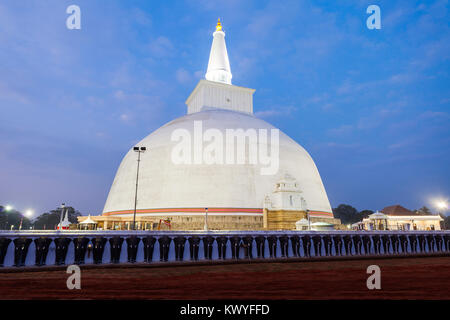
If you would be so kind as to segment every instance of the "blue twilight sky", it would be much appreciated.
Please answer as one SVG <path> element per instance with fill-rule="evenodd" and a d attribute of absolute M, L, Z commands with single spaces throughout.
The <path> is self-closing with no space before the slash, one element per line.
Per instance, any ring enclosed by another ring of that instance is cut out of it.
<path fill-rule="evenodd" d="M 151 1 L 49 0 L 31 1 L 0 0 L 0 204 L 11 204 L 21 211 L 31 207 L 39 214 L 65 202 L 86 213 L 100 214 L 120 161 L 131 146 L 162 125 L 186 112 L 184 101 L 206 70 L 214 27 L 219 16 L 223 21 L 234 84 L 254 88 L 254 113 L 281 129 L 309 151 L 320 172 L 332 206 L 347 203 L 359 209 L 381 209 L 385 206 L 399 203 L 413 210 L 423 205 L 432 206 L 434 198 L 448 198 L 450 194 L 450 34 L 449 1 L 338 1 L 235 1 Z M 81 7 L 81 30 L 68 30 L 66 9 L 71 3 Z M 372 3 L 381 7 L 381 30 L 368 30 L 366 9 Z"/>

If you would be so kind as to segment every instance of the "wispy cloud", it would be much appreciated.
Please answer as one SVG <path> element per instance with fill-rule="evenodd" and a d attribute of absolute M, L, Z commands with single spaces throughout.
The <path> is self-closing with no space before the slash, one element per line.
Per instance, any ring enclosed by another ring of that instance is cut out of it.
<path fill-rule="evenodd" d="M 353 131 L 354 130 L 354 126 L 352 125 L 348 125 L 342 125 L 336 128 L 333 128 L 328 130 L 329 134 L 334 135 L 342 135 L 347 134 Z"/>
<path fill-rule="evenodd" d="M 174 50 L 175 50 L 174 46 L 171 40 L 168 38 L 164 36 L 160 36 L 150 42 L 148 46 L 149 48 L 150 53 L 154 56 L 158 58 L 166 58 L 174 56 L 175 54 Z"/>
<path fill-rule="evenodd" d="M 200 70 L 192 73 L 183 68 L 180 68 L 176 70 L 175 77 L 178 82 L 183 85 L 187 85 L 187 84 L 191 85 L 203 77 L 203 71 Z"/>
<path fill-rule="evenodd" d="M 285 116 L 289 115 L 297 110 L 297 108 L 293 106 L 280 106 L 269 109 L 263 110 L 261 110 L 253 113 L 256 117 L 267 118 L 278 116 Z"/>
<path fill-rule="evenodd" d="M 358 143 L 350 143 L 350 144 L 331 142 L 329 142 L 325 145 L 330 148 L 347 149 L 356 149 L 361 148 L 361 145 Z"/>

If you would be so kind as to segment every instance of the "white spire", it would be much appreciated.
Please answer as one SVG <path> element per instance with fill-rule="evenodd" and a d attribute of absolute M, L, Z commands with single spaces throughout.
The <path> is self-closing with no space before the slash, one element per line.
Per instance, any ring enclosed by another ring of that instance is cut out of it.
<path fill-rule="evenodd" d="M 229 84 L 231 85 L 232 76 L 228 56 L 225 41 L 225 34 L 222 30 L 222 27 L 219 18 L 216 28 L 216 30 L 213 34 L 213 41 L 211 49 L 207 72 L 205 76 L 207 80 Z"/>
<path fill-rule="evenodd" d="M 231 84 L 232 75 L 230 70 L 230 66 L 224 37 L 225 33 L 222 31 L 222 27 L 219 19 L 216 30 L 213 34 L 213 41 L 210 54 L 208 69 L 204 79 L 201 79 L 186 101 L 188 108 L 188 114 L 200 112 L 209 108 L 223 109 L 253 114 L 253 97 L 254 89 L 236 86 Z"/>
<path fill-rule="evenodd" d="M 69 214 L 69 209 L 66 209 L 66 213 L 65 216 L 63 211 L 62 214 L 63 216 L 64 214 L 64 218 L 58 225 L 58 229 L 61 230 L 65 228 L 67 229 L 70 225 L 70 221 L 68 220 Z"/>
<path fill-rule="evenodd" d="M 69 214 L 69 210 L 66 210 L 66 214 L 64 218 L 63 223 L 65 223 L 69 222 L 68 218 Z"/>

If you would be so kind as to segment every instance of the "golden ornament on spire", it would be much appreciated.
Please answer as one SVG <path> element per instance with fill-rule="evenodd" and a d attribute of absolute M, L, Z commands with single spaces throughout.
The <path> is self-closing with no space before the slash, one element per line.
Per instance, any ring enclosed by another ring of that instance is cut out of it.
<path fill-rule="evenodd" d="M 220 18 L 218 18 L 217 26 L 216 27 L 216 31 L 221 31 L 222 30 L 222 26 L 220 20 Z"/>

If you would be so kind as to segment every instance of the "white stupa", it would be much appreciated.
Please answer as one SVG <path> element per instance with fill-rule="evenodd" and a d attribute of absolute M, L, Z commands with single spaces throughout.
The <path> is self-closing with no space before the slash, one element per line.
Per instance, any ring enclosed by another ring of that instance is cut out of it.
<path fill-rule="evenodd" d="M 253 115 L 253 94 L 255 90 L 237 86 L 231 84 L 232 75 L 225 43 L 225 34 L 219 21 L 214 33 L 206 77 L 199 82 L 186 101 L 187 107 L 187 114 L 164 125 L 137 143 L 135 147 L 146 147 L 146 152 L 140 154 L 139 171 L 136 211 L 138 216 L 153 216 L 156 220 L 171 217 L 173 226 L 197 221 L 202 230 L 204 211 L 208 207 L 208 225 L 212 228 L 232 229 L 240 222 L 247 228 L 257 229 L 261 225 L 265 198 L 272 194 L 277 183 L 287 175 L 296 181 L 295 186 L 301 194 L 302 200 L 301 206 L 309 210 L 311 217 L 334 218 L 323 183 L 314 162 L 307 151 L 281 131 L 279 133 L 279 163 L 276 171 L 271 174 L 262 174 L 262 168 L 267 168 L 267 164 L 255 163 L 250 162 L 249 148 L 245 153 L 245 163 L 229 164 L 218 161 L 211 163 L 193 158 L 191 163 L 174 163 L 173 153 L 180 141 L 174 141 L 173 133 L 178 129 L 192 134 L 193 153 L 201 146 L 204 152 L 210 142 L 203 135 L 203 142 L 196 137 L 200 126 L 204 133 L 210 128 L 226 136 L 227 130 L 239 129 L 271 132 L 275 127 Z M 103 216 L 132 217 L 134 213 L 138 154 L 131 148 L 125 156 L 118 169 L 103 210 Z M 269 137 L 266 141 L 258 140 L 257 146 L 271 148 L 273 144 Z"/>
<path fill-rule="evenodd" d="M 57 226 L 57 230 L 68 230 L 70 228 L 70 224 L 71 224 L 68 218 L 69 212 L 70 211 L 66 210 L 66 214 L 65 214 L 63 219 Z M 63 214 L 63 213 L 64 212 L 60 213 Z"/>

